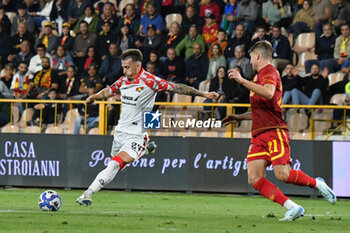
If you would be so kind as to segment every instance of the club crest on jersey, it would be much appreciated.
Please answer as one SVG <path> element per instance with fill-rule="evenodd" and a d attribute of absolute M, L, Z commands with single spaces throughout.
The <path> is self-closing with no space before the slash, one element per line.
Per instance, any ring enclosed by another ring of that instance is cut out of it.
<path fill-rule="evenodd" d="M 145 88 L 141 87 L 138 87 L 137 86 L 136 91 L 140 92 Z"/>

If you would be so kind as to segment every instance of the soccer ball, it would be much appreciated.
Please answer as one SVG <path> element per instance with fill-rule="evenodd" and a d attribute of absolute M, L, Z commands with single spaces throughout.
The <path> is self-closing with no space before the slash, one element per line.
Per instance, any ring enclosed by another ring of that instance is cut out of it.
<path fill-rule="evenodd" d="M 44 191 L 39 197 L 39 199 L 38 201 L 40 209 L 44 211 L 58 211 L 61 206 L 62 201 L 58 193 L 54 191 L 50 190 L 46 190 L 48 191 Z"/>

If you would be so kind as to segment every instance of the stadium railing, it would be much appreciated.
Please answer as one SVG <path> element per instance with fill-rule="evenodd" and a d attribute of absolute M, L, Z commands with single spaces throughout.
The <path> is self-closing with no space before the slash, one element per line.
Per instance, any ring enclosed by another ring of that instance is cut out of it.
<path fill-rule="evenodd" d="M 196 127 L 192 128 L 180 127 L 171 122 L 189 120 L 200 120 L 202 121 L 211 120 L 218 117 L 217 107 L 226 107 L 226 114 L 234 114 L 238 108 L 245 108 L 249 111 L 251 106 L 247 104 L 215 103 L 186 103 L 156 102 L 155 104 L 164 117 L 164 122 L 168 123 L 169 128 L 158 130 L 147 130 L 151 135 L 166 136 L 194 136 L 229 137 L 251 137 L 250 131 L 251 121 L 242 122 L 241 125 L 230 125 L 217 128 L 209 126 L 208 128 L 200 128 Z M 350 136 L 350 120 L 347 118 L 346 111 L 350 110 L 350 106 L 326 105 L 283 105 L 284 115 L 288 121 L 289 129 L 291 136 L 300 139 L 321 139 L 326 140 L 336 133 L 341 134 L 336 140 L 344 140 Z M 22 132 L 30 132 L 30 130 L 23 130 L 29 127 L 26 122 L 30 120 L 32 114 L 28 114 L 29 104 L 47 103 L 51 103 L 55 104 L 55 116 L 53 124 L 47 125 L 43 125 L 42 120 L 42 109 L 40 110 L 39 123 L 39 129 L 32 132 L 42 133 L 44 127 L 62 127 L 64 130 L 50 130 L 51 133 L 56 132 L 73 133 L 74 120 L 78 113 L 74 109 L 76 104 L 85 104 L 85 102 L 80 100 L 40 100 L 8 99 L 0 99 L 0 102 L 8 102 L 11 106 L 10 121 L 7 126 L 17 126 L 22 129 Z M 120 101 L 95 101 L 99 106 L 99 120 L 98 129 L 92 130 L 90 134 L 97 134 L 104 135 L 109 133 L 113 134 L 114 130 L 109 129 L 107 124 L 108 110 L 108 105 L 113 105 L 118 108 L 122 107 Z M 57 115 L 57 104 L 67 104 L 69 107 L 67 114 L 63 122 L 59 122 Z M 15 118 L 15 105 L 19 102 L 24 103 L 26 112 Z M 343 120 L 332 120 L 332 114 L 334 109 L 341 109 L 343 112 Z M 80 133 L 87 134 L 88 130 L 85 120 Z M 339 124 L 334 130 L 328 130 L 331 122 L 335 122 Z M 203 111 L 203 106 L 210 107 L 210 111 Z M 87 118 L 86 104 L 84 118 Z M 119 115 L 121 111 L 119 108 Z"/>

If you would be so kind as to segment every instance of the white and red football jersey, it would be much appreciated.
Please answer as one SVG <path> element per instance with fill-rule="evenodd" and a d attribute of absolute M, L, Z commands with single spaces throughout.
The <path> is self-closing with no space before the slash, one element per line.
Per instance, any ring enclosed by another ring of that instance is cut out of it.
<path fill-rule="evenodd" d="M 166 81 L 142 69 L 138 76 L 130 81 L 125 75 L 119 79 L 109 87 L 109 94 L 116 94 L 120 93 L 121 97 L 122 106 L 121 111 L 121 116 L 117 125 L 116 130 L 117 131 L 133 134 L 141 135 L 145 133 L 145 129 L 143 127 L 143 112 L 152 110 L 154 105 L 155 98 L 158 91 L 165 91 L 172 92 L 175 84 Z"/>

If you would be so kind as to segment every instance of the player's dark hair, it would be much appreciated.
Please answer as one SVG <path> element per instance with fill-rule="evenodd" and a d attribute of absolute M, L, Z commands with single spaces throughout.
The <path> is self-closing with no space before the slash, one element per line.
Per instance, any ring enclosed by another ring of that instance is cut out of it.
<path fill-rule="evenodd" d="M 248 53 L 257 53 L 261 55 L 263 59 L 270 60 L 272 59 L 272 47 L 271 43 L 265 40 L 263 40 L 256 43 L 249 49 Z"/>
<path fill-rule="evenodd" d="M 143 58 L 143 56 L 140 50 L 138 49 L 128 49 L 124 51 L 121 56 L 121 60 L 133 59 L 131 60 L 134 62 L 142 62 Z"/>

